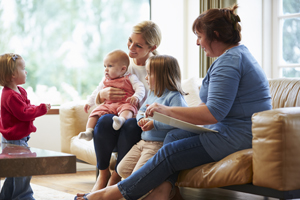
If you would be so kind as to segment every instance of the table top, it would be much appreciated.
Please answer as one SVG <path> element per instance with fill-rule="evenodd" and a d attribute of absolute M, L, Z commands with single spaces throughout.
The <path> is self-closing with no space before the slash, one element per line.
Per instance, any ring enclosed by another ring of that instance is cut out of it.
<path fill-rule="evenodd" d="M 76 157 L 75 155 L 58 152 L 47 150 L 35 148 L 21 146 L 10 144 L 0 144 L 0 177 L 12 177 L 23 176 L 42 175 L 55 174 L 72 173 L 76 173 Z"/>

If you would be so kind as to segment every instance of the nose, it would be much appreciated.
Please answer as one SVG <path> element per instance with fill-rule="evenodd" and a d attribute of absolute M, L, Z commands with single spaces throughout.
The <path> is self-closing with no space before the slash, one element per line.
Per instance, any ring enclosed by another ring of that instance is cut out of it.
<path fill-rule="evenodd" d="M 148 80 L 148 75 L 146 75 L 145 78 L 145 80 Z"/>
<path fill-rule="evenodd" d="M 128 49 L 132 50 L 134 46 L 134 44 L 132 43 L 128 45 Z"/>
<path fill-rule="evenodd" d="M 200 43 L 198 39 L 197 38 L 196 43 L 199 47 L 200 45 Z"/>

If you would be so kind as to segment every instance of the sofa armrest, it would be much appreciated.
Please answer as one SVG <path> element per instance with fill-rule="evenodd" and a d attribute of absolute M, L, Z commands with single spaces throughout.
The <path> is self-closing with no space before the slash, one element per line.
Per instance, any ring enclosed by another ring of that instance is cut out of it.
<path fill-rule="evenodd" d="M 67 153 L 71 153 L 70 148 L 71 138 L 77 135 L 81 132 L 85 130 L 87 121 L 89 114 L 84 112 L 83 108 L 85 104 L 85 101 L 76 101 L 72 102 L 69 102 L 61 105 L 60 108 L 60 119 L 61 141 L 61 151 Z M 91 108 L 90 111 L 92 110 Z"/>
<path fill-rule="evenodd" d="M 280 108 L 256 113 L 252 116 L 253 150 L 253 184 L 259 186 L 276 189 L 282 191 L 295 190 L 300 189 L 300 137 L 300 107 L 290 107 L 288 108 Z"/>

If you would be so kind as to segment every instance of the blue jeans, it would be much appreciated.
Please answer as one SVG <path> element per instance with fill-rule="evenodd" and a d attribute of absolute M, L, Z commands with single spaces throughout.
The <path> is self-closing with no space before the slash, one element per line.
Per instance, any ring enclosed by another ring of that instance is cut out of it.
<path fill-rule="evenodd" d="M 136 118 L 133 118 L 126 120 L 122 127 L 118 131 L 114 130 L 112 126 L 113 120 L 112 121 L 113 114 L 107 114 L 100 117 L 94 129 L 94 145 L 96 156 L 98 169 L 103 170 L 108 168 L 112 152 L 117 150 L 118 154 L 115 170 L 118 164 L 131 148 L 135 144 L 140 141 L 141 137 L 142 130 L 137 124 Z"/>
<path fill-rule="evenodd" d="M 0 200 L 34 200 L 33 196 L 33 192 L 31 187 L 30 184 L 31 176 L 28 176 L 24 177 L 7 177 L 5 180 L 1 190 L 0 196 Z M 3 136 L 2 139 L 2 143 L 6 143 L 29 147 L 28 146 L 27 141 L 28 141 L 30 137 L 28 136 L 29 137 L 25 137 L 20 140 L 6 140 Z"/>
<path fill-rule="evenodd" d="M 174 184 L 177 179 L 177 175 L 181 170 L 188 169 L 204 164 L 209 163 L 214 161 L 208 154 L 204 148 L 199 138 L 199 135 L 179 129 L 175 129 L 168 133 L 165 139 L 164 146 L 142 167 L 126 179 L 118 183 L 118 187 L 123 196 L 127 199 L 138 199 L 151 190 L 157 187 L 165 181 L 170 181 L 171 184 Z"/>

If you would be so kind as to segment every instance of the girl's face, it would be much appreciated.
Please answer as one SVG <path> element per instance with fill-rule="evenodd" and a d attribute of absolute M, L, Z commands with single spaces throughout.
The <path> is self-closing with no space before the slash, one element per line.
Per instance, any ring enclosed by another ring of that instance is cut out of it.
<path fill-rule="evenodd" d="M 143 38 L 141 34 L 133 33 L 132 33 L 128 40 L 127 47 L 128 45 L 129 55 L 130 57 L 136 59 L 141 59 L 148 58 L 150 53 L 151 53 L 151 49 L 147 43 L 146 45 L 146 41 Z"/>
<path fill-rule="evenodd" d="M 153 73 L 150 73 L 150 64 L 148 61 L 146 64 L 146 70 L 147 74 L 145 78 L 149 86 L 150 91 L 153 91 L 155 86 L 155 77 Z"/>
<path fill-rule="evenodd" d="M 22 58 L 18 58 L 16 61 L 16 69 L 13 75 L 12 80 L 16 85 L 18 85 L 25 84 L 27 75 L 27 71 L 25 69 L 25 62 Z"/>
<path fill-rule="evenodd" d="M 206 56 L 211 57 L 217 57 L 217 54 L 216 56 L 213 50 L 214 41 L 211 42 L 207 40 L 207 38 L 205 34 L 197 31 L 198 30 L 196 30 L 197 42 L 196 40 L 197 45 L 201 47 L 206 53 Z"/>
<path fill-rule="evenodd" d="M 126 66 L 122 65 L 121 66 L 119 61 L 118 63 L 117 60 L 111 56 L 110 55 L 106 57 L 104 61 L 105 73 L 105 77 L 109 79 L 115 79 L 120 77 L 123 76 L 126 71 Z"/>

